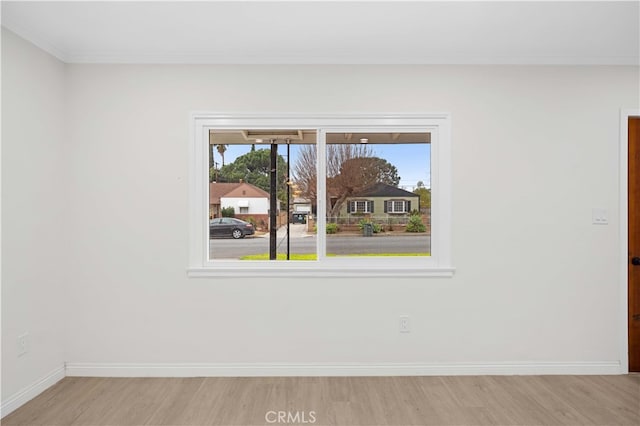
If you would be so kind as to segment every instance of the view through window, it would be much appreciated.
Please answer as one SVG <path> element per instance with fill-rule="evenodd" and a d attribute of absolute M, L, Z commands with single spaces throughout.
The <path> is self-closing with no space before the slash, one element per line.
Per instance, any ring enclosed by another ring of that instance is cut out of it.
<path fill-rule="evenodd" d="M 326 244 L 327 256 L 430 256 L 430 213 L 431 203 L 430 180 L 430 133 L 326 133 L 326 190 L 327 208 L 326 227 L 327 237 Z"/>
<path fill-rule="evenodd" d="M 291 168 L 296 161 L 303 146 L 315 153 L 317 132 L 313 130 L 209 130 L 209 259 L 269 260 L 316 260 L 316 241 L 309 229 L 309 222 L 313 214 L 312 207 L 317 204 L 307 190 L 302 198 L 300 188 L 292 178 Z"/>
<path fill-rule="evenodd" d="M 326 133 L 324 192 L 320 195 L 326 202 L 325 217 L 318 218 L 318 132 L 314 130 L 209 130 L 209 259 L 267 260 L 314 260 L 318 258 L 318 221 L 324 221 L 326 234 L 326 257 L 362 256 L 430 256 L 431 230 L 431 156 L 430 133 Z"/>

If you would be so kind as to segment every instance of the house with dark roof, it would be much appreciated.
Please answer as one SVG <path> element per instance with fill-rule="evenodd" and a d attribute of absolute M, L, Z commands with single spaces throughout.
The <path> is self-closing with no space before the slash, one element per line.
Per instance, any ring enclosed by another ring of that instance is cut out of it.
<path fill-rule="evenodd" d="M 380 219 L 385 219 L 393 217 L 408 216 L 412 210 L 419 210 L 419 195 L 388 184 L 382 183 L 376 183 L 355 194 L 347 199 L 343 205 L 340 212 L 340 216 L 368 216 Z"/>

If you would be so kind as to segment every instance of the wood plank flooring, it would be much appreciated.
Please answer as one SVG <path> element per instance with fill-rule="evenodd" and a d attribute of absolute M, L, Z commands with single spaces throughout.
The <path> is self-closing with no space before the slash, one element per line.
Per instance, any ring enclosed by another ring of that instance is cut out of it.
<path fill-rule="evenodd" d="M 155 425 L 281 425 L 286 424 L 345 425 L 640 425 L 640 375 L 616 376 L 458 376 L 436 377 L 278 377 L 242 378 L 66 378 L 2 420 L 2 425 L 78 425 L 87 426 L 110 425 L 124 426 Z"/>

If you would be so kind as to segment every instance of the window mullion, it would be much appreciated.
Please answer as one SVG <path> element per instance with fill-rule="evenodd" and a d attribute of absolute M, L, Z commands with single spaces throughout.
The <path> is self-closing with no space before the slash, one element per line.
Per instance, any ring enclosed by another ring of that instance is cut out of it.
<path fill-rule="evenodd" d="M 316 149 L 317 151 L 317 174 L 316 172 L 317 198 L 316 227 L 317 243 L 317 252 L 318 260 L 320 261 L 326 258 L 326 223 L 327 209 L 326 202 L 327 198 L 326 193 L 326 129 L 318 129 Z"/>
<path fill-rule="evenodd" d="M 209 206 L 209 162 L 208 149 L 210 149 L 209 142 L 209 129 L 205 126 L 197 126 L 197 131 L 201 132 L 202 141 L 206 140 L 206 143 L 200 144 L 196 144 L 197 156 L 201 161 L 196 161 L 195 173 L 198 177 L 195 185 L 198 198 L 203 203 L 198 206 L 198 222 L 197 233 L 200 235 L 206 235 L 205 241 L 202 241 L 201 248 L 202 252 L 198 254 L 203 265 L 209 261 Z"/>

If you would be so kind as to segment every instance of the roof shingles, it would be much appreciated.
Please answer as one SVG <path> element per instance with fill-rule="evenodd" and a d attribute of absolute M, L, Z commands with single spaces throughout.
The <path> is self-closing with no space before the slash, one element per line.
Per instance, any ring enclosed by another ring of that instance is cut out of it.
<path fill-rule="evenodd" d="M 355 197 L 416 197 L 416 194 L 384 183 L 378 182 L 364 189 L 358 193 L 353 195 Z"/>

